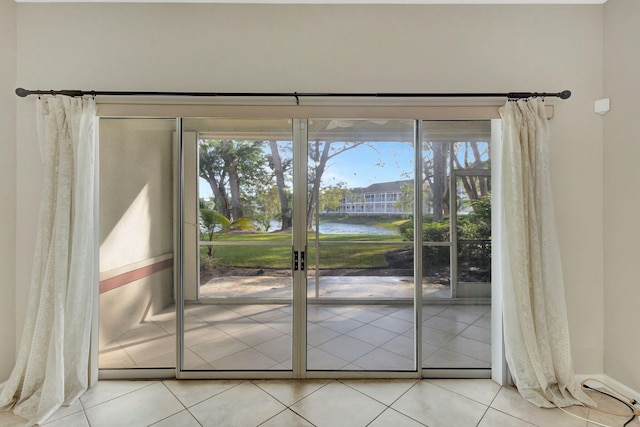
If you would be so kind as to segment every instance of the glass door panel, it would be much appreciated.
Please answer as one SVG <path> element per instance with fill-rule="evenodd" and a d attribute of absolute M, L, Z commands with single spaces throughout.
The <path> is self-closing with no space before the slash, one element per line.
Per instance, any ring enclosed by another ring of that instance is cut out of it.
<path fill-rule="evenodd" d="M 307 248 L 307 370 L 386 371 L 411 371 L 416 369 L 414 337 L 414 291 L 412 222 L 414 173 L 414 122 L 400 120 L 309 120 L 308 145 L 308 159 Z"/>
<path fill-rule="evenodd" d="M 457 297 L 480 298 L 490 298 L 491 293 L 491 179 L 489 175 L 456 174 L 457 214 L 456 222 L 457 232 L 457 277 L 458 285 L 456 289 Z"/>
<path fill-rule="evenodd" d="M 174 138 L 177 120 L 100 118 L 100 195 L 100 226 L 99 369 L 174 368 L 176 364 L 174 260 Z"/>
<path fill-rule="evenodd" d="M 490 159 L 491 121 L 422 121 L 423 205 L 423 242 L 422 273 L 423 284 L 422 335 L 422 365 L 424 369 L 488 369 L 491 365 L 491 302 L 491 241 L 490 218 L 491 212 Z"/>
<path fill-rule="evenodd" d="M 185 181 L 185 230 L 191 225 L 196 231 L 194 241 L 185 243 L 185 255 L 190 247 L 197 248 L 195 255 L 199 274 L 190 280 L 185 275 L 184 336 L 184 370 L 247 371 L 292 370 L 292 308 L 293 286 L 291 267 L 293 206 L 292 160 L 294 155 L 291 120 L 185 119 L 183 123 L 183 141 L 185 153 L 185 175 L 197 181 L 192 196 Z M 190 214 L 188 209 L 189 199 L 197 208 Z M 189 174 L 188 164 L 195 168 Z"/>
<path fill-rule="evenodd" d="M 449 198 L 450 192 L 450 179 L 451 147 L 449 143 L 431 139 L 431 129 L 423 124 L 423 139 L 421 143 L 422 217 L 422 291 L 423 299 L 451 299 L 452 291 L 450 276 L 451 259 L 450 206 Z"/>

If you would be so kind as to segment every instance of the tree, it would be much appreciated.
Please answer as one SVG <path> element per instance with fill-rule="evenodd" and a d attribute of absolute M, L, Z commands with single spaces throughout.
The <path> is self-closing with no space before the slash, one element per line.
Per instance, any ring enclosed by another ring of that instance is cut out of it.
<path fill-rule="evenodd" d="M 200 141 L 199 153 L 200 157 L 200 176 L 209 183 L 214 196 L 216 210 L 222 215 L 234 221 L 244 217 L 246 202 L 254 197 L 256 193 L 266 185 L 270 178 L 266 168 L 266 160 L 263 149 L 264 141 L 246 141 L 205 139 Z"/>
<path fill-rule="evenodd" d="M 433 221 L 440 221 L 449 211 L 448 195 L 449 189 L 449 183 L 447 178 L 448 160 L 449 151 L 447 143 L 437 142 L 428 142 L 423 145 L 423 180 L 427 187 L 425 197 L 431 201 L 433 212 Z"/>
<path fill-rule="evenodd" d="M 426 142 L 423 146 L 423 180 L 426 185 L 425 199 L 431 201 L 433 209 L 433 221 L 441 221 L 445 215 L 449 214 L 449 177 L 450 171 L 449 160 L 451 156 L 454 169 L 460 170 L 468 170 L 472 169 L 487 170 L 487 165 L 489 161 L 489 143 L 479 142 L 460 142 L 452 144 L 448 142 Z M 489 177 L 483 176 L 459 175 L 460 181 L 469 200 L 478 200 L 490 193 Z"/>
<path fill-rule="evenodd" d="M 316 140 L 309 142 L 309 157 L 313 164 L 309 164 L 309 181 L 311 185 L 309 191 L 306 221 L 306 225 L 308 229 L 312 228 L 315 211 L 318 206 L 322 177 L 328 165 L 329 160 L 340 154 L 364 144 L 366 142 L 332 142 Z"/>
<path fill-rule="evenodd" d="M 253 213 L 253 217 L 262 227 L 265 231 L 269 231 L 271 224 L 271 220 L 278 219 L 281 214 L 281 203 L 278 197 L 279 190 L 276 186 L 272 186 L 258 193 L 255 200 L 257 210 Z M 285 194 L 287 201 L 290 196 L 287 191 Z M 281 230 L 285 228 L 282 226 Z"/>
<path fill-rule="evenodd" d="M 489 145 L 484 143 L 472 142 L 466 142 L 458 145 L 457 143 L 453 158 L 454 166 L 457 169 L 487 169 L 487 165 L 489 161 Z M 470 201 L 479 200 L 489 194 L 490 190 L 488 176 L 460 176 L 461 183 Z M 471 203 L 475 210 L 478 205 Z M 481 151 L 480 145 L 486 145 Z"/>
<path fill-rule="evenodd" d="M 205 200 L 201 198 L 199 201 L 199 211 L 201 238 L 202 240 L 213 241 L 215 236 L 218 234 L 228 232 L 232 230 L 240 230 L 251 231 L 255 229 L 255 226 L 249 218 L 241 218 L 235 221 L 232 221 L 209 206 Z M 208 248 L 208 256 L 213 256 L 213 246 L 209 245 Z"/>
<path fill-rule="evenodd" d="M 343 181 L 337 184 L 320 189 L 319 202 L 319 210 L 322 212 L 327 212 L 336 211 L 339 207 L 345 194 L 345 189 L 346 185 Z"/>
<path fill-rule="evenodd" d="M 228 218 L 231 214 L 228 197 L 226 189 L 228 178 L 224 158 L 221 152 L 221 142 L 213 140 L 201 140 L 199 146 L 199 176 L 208 182 L 213 193 L 215 209 L 222 215 Z"/>
<path fill-rule="evenodd" d="M 289 199 L 290 195 L 287 190 L 285 176 L 291 169 L 292 159 L 288 158 L 283 161 L 277 141 L 273 140 L 269 140 L 269 145 L 271 153 L 269 164 L 274 173 L 280 206 L 280 210 L 281 230 L 284 230 L 292 226 L 292 212 L 289 206 Z"/>
<path fill-rule="evenodd" d="M 413 208 L 414 200 L 414 186 L 412 182 L 405 182 L 400 188 L 400 195 L 399 199 L 395 203 L 394 207 L 401 210 L 403 213 L 412 212 Z"/>

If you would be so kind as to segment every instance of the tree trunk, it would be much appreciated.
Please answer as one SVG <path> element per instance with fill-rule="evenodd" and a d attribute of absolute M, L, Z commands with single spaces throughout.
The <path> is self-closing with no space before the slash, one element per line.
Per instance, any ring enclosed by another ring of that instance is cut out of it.
<path fill-rule="evenodd" d="M 231 198 L 231 220 L 236 221 L 244 217 L 243 206 L 241 199 L 241 195 L 238 168 L 236 155 L 231 147 L 228 147 L 234 143 L 230 141 L 224 141 L 224 145 L 228 148 L 228 153 L 225 159 L 227 173 L 229 178 L 229 187 Z"/>
<path fill-rule="evenodd" d="M 311 229 L 313 225 L 313 220 L 315 211 L 318 201 L 318 197 L 322 176 L 326 167 L 326 164 L 329 157 L 329 153 L 330 143 L 325 142 L 321 154 L 319 152 L 318 141 L 316 141 L 316 155 L 319 157 L 317 166 L 315 170 L 314 179 L 311 193 L 309 197 L 309 201 L 306 220 L 307 229 Z"/>
<path fill-rule="evenodd" d="M 212 191 L 214 198 L 215 208 L 219 213 L 228 218 L 229 218 L 230 214 L 227 195 L 223 184 L 216 179 L 215 177 L 207 175 L 204 179 L 208 182 Z"/>
<path fill-rule="evenodd" d="M 292 219 L 289 207 L 288 199 L 287 197 L 283 166 L 276 141 L 272 140 L 269 143 L 272 156 L 274 170 L 281 210 L 281 230 L 284 230 L 292 226 Z"/>
<path fill-rule="evenodd" d="M 221 180 L 218 185 L 218 189 L 219 199 L 216 199 L 216 206 L 219 212 L 220 213 L 227 218 L 231 218 L 231 212 L 228 194 L 227 195 L 226 189 L 223 182 Z"/>
<path fill-rule="evenodd" d="M 448 205 L 444 199 L 446 192 L 446 150 L 444 150 L 444 144 L 440 143 L 434 142 L 432 147 L 433 151 L 433 185 L 432 189 L 433 199 L 433 221 L 439 221 L 443 219 L 443 211 L 446 210 L 444 205 Z"/>

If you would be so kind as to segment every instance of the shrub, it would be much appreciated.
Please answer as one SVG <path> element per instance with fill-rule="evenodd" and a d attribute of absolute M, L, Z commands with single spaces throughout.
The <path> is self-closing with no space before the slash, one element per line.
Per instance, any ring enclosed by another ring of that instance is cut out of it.
<path fill-rule="evenodd" d="M 216 268 L 217 260 L 212 256 L 201 256 L 200 261 L 200 269 L 201 271 L 212 270 Z"/>
<path fill-rule="evenodd" d="M 445 242 L 449 240 L 449 224 L 448 219 L 436 222 L 427 222 L 423 223 L 423 241 L 438 242 Z M 414 232 L 413 223 L 409 221 L 399 226 L 400 233 L 403 235 L 404 240 L 411 241 L 414 239 Z"/>

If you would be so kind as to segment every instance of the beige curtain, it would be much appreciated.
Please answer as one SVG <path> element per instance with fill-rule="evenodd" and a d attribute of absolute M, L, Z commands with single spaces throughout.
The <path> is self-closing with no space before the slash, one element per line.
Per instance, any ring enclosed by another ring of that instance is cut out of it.
<path fill-rule="evenodd" d="M 502 238 L 497 244 L 501 245 L 504 308 L 503 315 L 506 358 L 511 374 L 520 393 L 524 398 L 540 407 L 567 406 L 583 402 L 592 404 L 575 379 L 572 364 L 562 271 L 554 217 L 549 171 L 549 159 L 547 151 L 549 140 L 549 131 L 543 100 L 537 98 L 508 102 L 500 110 L 503 130 L 500 190 L 503 203 L 501 227 Z"/>
<path fill-rule="evenodd" d="M 40 146 L 44 180 L 30 292 L 24 329 L 16 365 L 8 381 L 3 384 L 0 394 L 0 410 L 12 410 L 17 415 L 29 420 L 28 426 L 42 423 L 62 405 L 71 405 L 87 388 L 93 288 L 95 284 L 97 261 L 94 256 L 95 215 L 96 145 L 94 134 L 95 104 L 93 100 L 59 96 L 37 100 L 38 135 Z"/>

